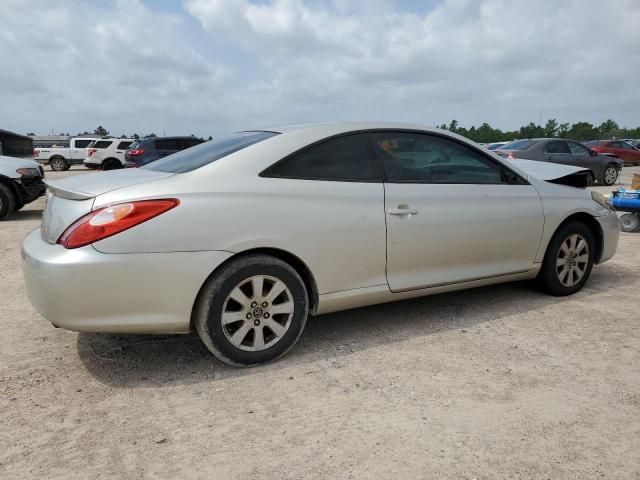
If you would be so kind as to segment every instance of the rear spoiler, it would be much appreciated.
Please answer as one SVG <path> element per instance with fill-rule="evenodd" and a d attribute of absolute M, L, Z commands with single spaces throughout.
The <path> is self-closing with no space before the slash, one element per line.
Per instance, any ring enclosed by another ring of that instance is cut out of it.
<path fill-rule="evenodd" d="M 49 191 L 56 196 L 67 199 L 72 200 L 86 200 L 94 198 L 94 195 L 78 190 L 63 189 L 52 185 L 47 181 L 45 179 L 45 183 Z"/>

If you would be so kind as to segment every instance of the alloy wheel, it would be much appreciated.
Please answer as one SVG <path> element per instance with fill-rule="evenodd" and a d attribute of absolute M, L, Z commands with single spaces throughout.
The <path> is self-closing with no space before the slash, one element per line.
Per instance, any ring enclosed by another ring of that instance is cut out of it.
<path fill-rule="evenodd" d="M 585 275 L 589 262 L 589 247 L 585 238 L 581 234 L 574 233 L 566 238 L 562 243 L 558 252 L 556 260 L 556 273 L 561 284 L 567 287 L 572 287 L 580 282 Z"/>
<path fill-rule="evenodd" d="M 239 283 L 226 298 L 223 307 L 221 319 L 222 327 L 225 336 L 230 343 L 241 350 L 256 352 L 268 349 L 282 339 L 290 327 L 294 312 L 294 306 L 293 295 L 285 283 L 275 277 L 264 275 L 257 275 L 246 279 Z"/>
<path fill-rule="evenodd" d="M 609 166 L 611 167 L 607 167 L 604 173 L 604 178 L 605 184 L 610 185 L 614 184 L 617 179 L 618 175 L 617 170 L 615 167 Z"/>

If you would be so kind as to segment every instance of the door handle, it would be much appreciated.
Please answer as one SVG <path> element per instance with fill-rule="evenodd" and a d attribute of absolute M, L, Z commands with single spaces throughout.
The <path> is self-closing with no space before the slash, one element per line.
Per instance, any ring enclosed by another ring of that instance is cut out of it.
<path fill-rule="evenodd" d="M 387 212 L 391 215 L 401 216 L 404 215 L 414 215 L 418 213 L 418 211 L 414 209 L 409 208 L 409 207 L 410 206 L 402 204 L 404 205 L 400 205 L 396 208 L 392 208 Z"/>

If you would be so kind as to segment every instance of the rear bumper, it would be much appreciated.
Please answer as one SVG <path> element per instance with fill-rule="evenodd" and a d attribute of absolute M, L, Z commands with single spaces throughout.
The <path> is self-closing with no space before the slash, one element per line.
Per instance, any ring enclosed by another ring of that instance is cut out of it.
<path fill-rule="evenodd" d="M 599 222 L 603 235 L 603 245 L 602 254 L 596 263 L 602 263 L 608 260 L 615 255 L 617 248 L 619 237 L 619 223 L 618 218 L 615 212 L 610 212 L 610 214 L 594 218 Z"/>
<path fill-rule="evenodd" d="M 52 245 L 44 241 L 38 228 L 26 237 L 22 247 L 23 269 L 28 297 L 35 309 L 54 325 L 70 330 L 87 332 L 130 333 L 185 333 L 189 331 L 191 312 L 199 290 L 211 272 L 233 254 L 219 251 L 128 254 L 104 254 L 97 251 L 91 246 L 68 250 L 59 245 Z"/>

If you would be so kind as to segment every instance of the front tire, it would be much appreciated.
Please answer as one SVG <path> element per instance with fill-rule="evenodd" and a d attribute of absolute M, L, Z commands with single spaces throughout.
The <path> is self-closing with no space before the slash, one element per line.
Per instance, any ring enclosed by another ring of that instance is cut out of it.
<path fill-rule="evenodd" d="M 610 164 L 606 167 L 603 173 L 602 178 L 602 184 L 609 186 L 614 184 L 617 180 L 619 174 L 618 170 L 615 165 Z"/>
<path fill-rule="evenodd" d="M 63 171 L 67 169 L 68 165 L 65 159 L 60 157 L 57 157 L 50 160 L 49 163 L 50 166 L 53 171 Z"/>
<path fill-rule="evenodd" d="M 13 192 L 7 185 L 0 183 L 0 220 L 3 220 L 16 211 L 16 207 L 17 203 Z"/>
<path fill-rule="evenodd" d="M 621 231 L 626 232 L 634 232 L 640 229 L 640 215 L 633 213 L 626 213 L 619 218 L 620 226 Z"/>
<path fill-rule="evenodd" d="M 308 313 L 308 297 L 305 285 L 298 273 L 286 262 L 272 256 L 255 254 L 238 258 L 225 265 L 206 282 L 199 296 L 194 313 L 195 328 L 203 342 L 216 357 L 225 363 L 235 366 L 249 366 L 271 362 L 287 353 L 296 343 L 304 330 Z"/>
<path fill-rule="evenodd" d="M 577 221 L 570 221 L 560 227 L 553 237 L 548 246 L 541 269 L 536 280 L 539 287 L 547 293 L 556 296 L 564 296 L 573 294 L 580 290 L 589 278 L 595 260 L 595 243 L 593 235 L 589 228 L 584 223 Z"/>

